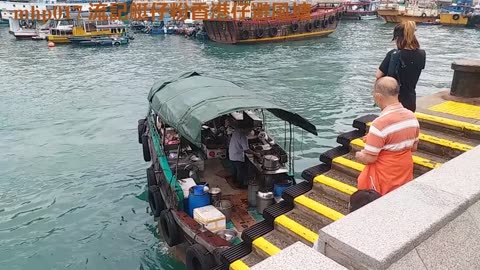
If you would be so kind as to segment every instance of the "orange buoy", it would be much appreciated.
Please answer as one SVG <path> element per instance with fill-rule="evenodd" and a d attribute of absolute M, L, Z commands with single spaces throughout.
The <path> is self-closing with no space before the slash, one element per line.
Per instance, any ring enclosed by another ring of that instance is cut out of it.
<path fill-rule="evenodd" d="M 49 43 L 48 41 L 48 47 L 55 47 L 55 43 L 50 41 Z"/>

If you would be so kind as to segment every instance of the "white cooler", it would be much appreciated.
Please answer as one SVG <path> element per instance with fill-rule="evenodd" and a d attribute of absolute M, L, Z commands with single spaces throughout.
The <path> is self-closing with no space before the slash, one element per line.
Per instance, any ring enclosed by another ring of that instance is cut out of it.
<path fill-rule="evenodd" d="M 194 209 L 193 214 L 194 220 L 201 224 L 204 224 L 206 229 L 214 233 L 218 232 L 218 231 L 226 229 L 226 219 L 225 215 L 212 205 L 206 206 Z"/>

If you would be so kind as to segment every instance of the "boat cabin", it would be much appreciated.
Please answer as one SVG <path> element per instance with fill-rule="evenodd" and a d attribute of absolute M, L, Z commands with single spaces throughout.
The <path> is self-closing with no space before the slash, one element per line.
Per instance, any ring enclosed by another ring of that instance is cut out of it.
<path fill-rule="evenodd" d="M 217 265 L 219 251 L 241 241 L 240 236 L 243 230 L 263 220 L 262 212 L 265 208 L 282 200 L 282 193 L 286 188 L 296 184 L 293 172 L 292 152 L 285 151 L 288 139 L 290 140 L 289 149 L 292 149 L 292 124 L 316 135 L 316 127 L 300 116 L 266 100 L 230 82 L 204 76 L 192 71 L 168 82 L 155 84 L 149 93 L 150 108 L 147 117 L 139 121 L 139 142 L 143 147 L 144 160 L 153 162 L 147 170 L 147 180 L 149 204 L 154 216 L 159 218 L 159 229 L 169 245 L 174 246 L 184 242 L 207 251 L 211 259 L 213 265 Z M 229 157 L 229 147 L 232 136 L 235 132 L 244 136 L 248 143 L 248 150 L 244 154 L 244 162 L 242 167 L 234 166 Z M 285 131 L 283 141 L 275 141 L 266 124 L 266 119 L 273 116 L 285 122 Z M 235 168 L 241 171 L 246 178 L 245 185 L 236 181 Z M 187 269 L 190 260 L 187 254 Z"/>

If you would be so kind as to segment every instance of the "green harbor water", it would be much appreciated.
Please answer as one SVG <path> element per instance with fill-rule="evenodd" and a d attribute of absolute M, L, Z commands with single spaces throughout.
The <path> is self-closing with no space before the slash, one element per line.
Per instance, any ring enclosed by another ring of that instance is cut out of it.
<path fill-rule="evenodd" d="M 387 51 L 393 47 L 391 40 L 393 25 L 387 25 L 380 21 L 341 22 L 336 32 L 327 38 L 281 43 L 246 46 L 235 46 L 188 40 L 179 36 L 151 36 L 138 34 L 129 46 L 112 48 L 80 48 L 67 45 L 48 48 L 45 41 L 17 41 L 8 32 L 8 26 L 0 29 L 0 269 L 116 269 L 184 269 L 183 265 L 174 259 L 158 234 L 152 217 L 146 211 L 148 205 L 145 199 L 146 167 L 137 138 L 137 122 L 147 111 L 147 94 L 154 81 L 166 79 L 176 73 L 194 70 L 233 81 L 289 108 L 311 120 L 320 132 L 318 137 L 295 130 L 295 171 L 299 173 L 306 168 L 317 164 L 320 153 L 336 145 L 335 138 L 339 133 L 349 131 L 354 118 L 370 112 L 376 112 L 370 94 L 375 71 Z M 436 26 L 418 26 L 417 33 L 421 46 L 427 51 L 427 64 L 417 88 L 418 96 L 431 94 L 449 86 L 452 78 L 451 62 L 458 59 L 480 58 L 480 34 L 479 30 Z M 271 119 L 274 134 L 283 134 L 283 124 Z"/>

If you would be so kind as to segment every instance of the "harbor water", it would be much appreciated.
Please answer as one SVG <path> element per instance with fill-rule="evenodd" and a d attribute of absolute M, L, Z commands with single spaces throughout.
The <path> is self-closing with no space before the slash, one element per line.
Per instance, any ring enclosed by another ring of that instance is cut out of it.
<path fill-rule="evenodd" d="M 143 161 L 141 148 L 137 140 L 137 122 L 147 111 L 147 94 L 154 81 L 167 79 L 176 74 L 193 70 L 231 80 L 268 98 L 285 105 L 312 121 L 320 132 L 318 138 L 295 129 L 295 170 L 298 175 L 303 169 L 317 164 L 320 153 L 336 145 L 335 139 L 338 134 L 349 130 L 353 119 L 366 113 L 379 111 L 373 105 L 371 93 L 375 70 L 389 49 L 393 48 L 392 26 L 379 21 L 342 22 L 331 37 L 283 43 L 241 46 L 224 45 L 187 39 L 180 36 L 152 36 L 137 34 L 129 46 L 80 48 L 67 45 L 48 48 L 45 41 L 17 41 L 8 32 L 8 27 L 0 27 L 0 159 L 0 269 L 116 269 L 184 269 L 184 265 L 175 259 L 157 232 L 155 223 L 148 212 L 145 192 L 147 163 Z M 430 94 L 450 86 L 453 73 L 449 66 L 453 60 L 480 58 L 480 30 L 437 26 L 418 26 L 417 33 L 421 46 L 427 53 L 427 63 L 416 90 L 419 96 Z M 273 132 L 283 138 L 284 124 L 269 118 Z"/>

